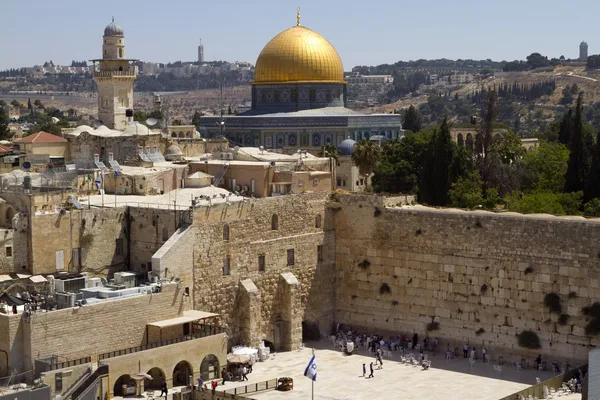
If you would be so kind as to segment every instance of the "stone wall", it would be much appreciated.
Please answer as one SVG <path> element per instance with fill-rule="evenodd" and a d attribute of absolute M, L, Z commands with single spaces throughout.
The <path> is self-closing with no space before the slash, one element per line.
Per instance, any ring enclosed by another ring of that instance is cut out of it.
<path fill-rule="evenodd" d="M 316 225 L 317 215 L 321 221 L 328 220 L 323 211 L 327 198 L 326 192 L 263 199 L 244 203 L 195 208 L 194 217 L 198 232 L 194 250 L 194 285 L 195 309 L 219 313 L 233 343 L 244 343 L 258 346 L 257 340 L 267 340 L 275 344 L 276 325 L 279 321 L 280 348 L 301 344 L 299 323 L 306 321 L 320 325 L 322 330 L 328 330 L 333 320 L 334 277 L 333 272 L 333 250 L 334 236 L 327 224 Z M 298 279 L 297 295 L 281 278 L 281 274 L 289 272 Z M 251 327 L 239 325 L 241 320 L 248 321 L 248 315 L 253 315 Z M 264 255 L 265 266 L 264 271 L 259 271 L 259 258 Z M 291 344 L 284 345 L 284 334 L 292 334 Z M 288 250 L 293 250 L 293 265 L 288 265 Z M 322 260 L 318 260 L 318 246 L 323 246 Z M 277 216 L 276 229 L 271 229 L 273 215 Z M 224 241 L 223 232 L 227 223 L 229 235 Z M 290 312 L 300 320 L 290 322 Z M 284 298 L 288 298 L 289 307 L 283 305 Z M 251 280 L 240 287 L 239 282 L 245 280 Z M 259 294 L 253 293 L 253 285 L 257 288 Z M 224 264 L 228 264 L 229 270 L 224 272 Z M 251 305 L 241 304 L 250 301 Z"/>
<path fill-rule="evenodd" d="M 600 345 L 599 337 L 588 338 L 583 330 L 587 322 L 580 309 L 600 299 L 600 253 L 597 245 L 600 240 L 600 222 L 578 218 L 564 218 L 417 208 L 382 208 L 385 200 L 375 197 L 337 195 L 337 201 L 329 205 L 335 214 L 337 280 L 336 285 L 336 318 L 338 322 L 380 331 L 427 334 L 426 325 L 433 321 L 439 322 L 440 330 L 428 334 L 440 337 L 444 347 L 447 339 L 457 343 L 468 343 L 479 348 L 483 345 L 493 352 L 527 355 L 542 353 L 548 357 L 584 362 L 590 345 Z M 525 330 L 534 330 L 542 340 L 542 350 L 529 351 L 518 346 L 516 335 Z M 547 293 L 558 293 L 562 301 L 562 312 L 570 317 L 564 326 L 557 322 L 559 315 L 550 313 L 543 300 Z"/>
<path fill-rule="evenodd" d="M 186 287 L 191 287 L 193 284 L 193 257 L 194 243 L 197 234 L 196 229 L 186 224 L 180 227 L 158 251 L 152 255 L 152 271 L 154 275 L 162 279 L 168 279 L 177 277 L 183 280 Z"/>
<path fill-rule="evenodd" d="M 127 257 L 126 214 L 125 208 L 107 209 L 94 208 L 89 210 L 75 210 L 67 211 L 63 216 L 59 213 L 40 214 L 32 216 L 30 229 L 31 239 L 31 273 L 36 274 L 49 274 L 57 272 L 57 252 L 62 252 L 64 261 L 62 270 L 74 272 L 86 271 L 93 275 L 105 276 L 123 266 Z M 79 261 L 72 257 L 80 252 Z"/>
<path fill-rule="evenodd" d="M 9 273 L 14 271 L 15 260 L 15 256 L 14 251 L 16 250 L 14 246 L 13 239 L 14 229 L 4 229 L 0 228 L 0 274 L 4 274 Z"/>
<path fill-rule="evenodd" d="M 30 370 L 35 360 L 57 354 L 63 359 L 76 359 L 88 356 L 95 357 L 101 353 L 142 345 L 146 343 L 146 324 L 179 316 L 190 307 L 189 298 L 184 296 L 181 285 L 173 284 L 164 284 L 161 293 L 150 294 L 92 304 L 82 307 L 65 309 L 48 312 L 34 313 L 27 317 L 23 314 L 13 315 L 0 315 L 0 350 L 9 350 L 10 367 L 19 370 Z"/>

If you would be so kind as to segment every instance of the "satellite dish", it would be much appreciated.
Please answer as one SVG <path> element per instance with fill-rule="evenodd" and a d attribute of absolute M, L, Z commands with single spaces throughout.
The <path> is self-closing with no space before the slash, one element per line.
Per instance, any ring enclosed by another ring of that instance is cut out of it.
<path fill-rule="evenodd" d="M 53 117 L 51 119 L 53 123 L 56 123 L 60 121 L 59 118 Z"/>
<path fill-rule="evenodd" d="M 28 161 L 26 161 L 22 164 L 21 169 L 24 171 L 29 171 L 29 170 L 31 167 L 31 163 Z"/>
<path fill-rule="evenodd" d="M 150 126 L 153 126 L 157 124 L 158 122 L 158 120 L 154 118 L 149 118 L 146 120 L 146 124 Z"/>
<path fill-rule="evenodd" d="M 233 153 L 236 154 L 237 154 L 239 150 L 239 146 L 235 146 L 233 149 Z"/>

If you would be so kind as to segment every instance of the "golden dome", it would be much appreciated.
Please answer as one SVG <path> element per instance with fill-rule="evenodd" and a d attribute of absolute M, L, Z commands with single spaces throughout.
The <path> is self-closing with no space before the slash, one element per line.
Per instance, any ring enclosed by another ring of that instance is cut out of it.
<path fill-rule="evenodd" d="M 344 83 L 344 71 L 341 59 L 335 48 L 323 37 L 311 29 L 298 25 L 284 31 L 277 35 L 264 47 L 257 60 L 255 68 L 255 84 L 307 83 L 311 82 L 328 83 Z"/>

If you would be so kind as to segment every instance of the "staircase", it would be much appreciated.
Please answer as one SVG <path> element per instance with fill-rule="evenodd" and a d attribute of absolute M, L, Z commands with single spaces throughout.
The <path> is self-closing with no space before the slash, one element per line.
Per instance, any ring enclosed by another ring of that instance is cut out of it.
<path fill-rule="evenodd" d="M 223 169 L 214 179 L 214 183 L 212 184 L 216 187 L 218 187 L 224 180 L 224 178 L 229 166 L 229 162 L 225 162 L 223 165 Z"/>
<path fill-rule="evenodd" d="M 90 391 L 96 387 L 96 383 L 101 379 L 108 376 L 109 369 L 108 365 L 101 365 L 96 368 L 92 366 L 83 374 L 62 394 L 55 398 L 59 400 L 76 400 L 83 399 Z M 95 393 L 91 398 L 95 399 Z"/>

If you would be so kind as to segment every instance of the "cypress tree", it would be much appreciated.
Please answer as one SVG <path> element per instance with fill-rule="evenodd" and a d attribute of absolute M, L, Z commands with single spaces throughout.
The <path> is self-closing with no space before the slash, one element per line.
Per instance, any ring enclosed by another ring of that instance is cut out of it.
<path fill-rule="evenodd" d="M 559 142 L 567 146 L 568 146 L 572 135 L 573 125 L 573 117 L 572 110 L 570 107 L 568 111 L 564 116 L 560 124 L 559 132 L 559 136 L 558 138 Z"/>
<path fill-rule="evenodd" d="M 584 195 L 584 203 L 596 198 L 600 198 L 600 132 L 598 132 L 595 145 L 593 147 L 593 151 L 591 159 L 591 166 L 590 171 L 585 184 Z"/>
<path fill-rule="evenodd" d="M 422 127 L 422 119 L 420 114 L 416 108 L 412 104 L 407 110 L 404 117 L 403 129 L 412 131 L 413 132 L 419 132 Z"/>
<path fill-rule="evenodd" d="M 586 170 L 586 166 L 588 162 L 586 159 L 586 152 L 583 134 L 582 107 L 582 95 L 579 95 L 577 101 L 575 116 L 572 123 L 573 123 L 572 135 L 569 142 L 569 147 L 570 153 L 568 163 L 568 168 L 565 177 L 565 183 L 564 192 L 572 192 L 583 191 L 585 184 Z"/>
<path fill-rule="evenodd" d="M 451 177 L 452 167 L 454 159 L 454 148 L 450 134 L 450 130 L 447 121 L 445 117 L 439 131 L 435 132 L 429 144 L 425 159 L 425 164 L 421 178 L 420 191 L 420 198 L 422 202 L 432 205 L 442 206 L 447 205 L 449 201 L 448 192 L 450 190 L 452 181 Z"/>

